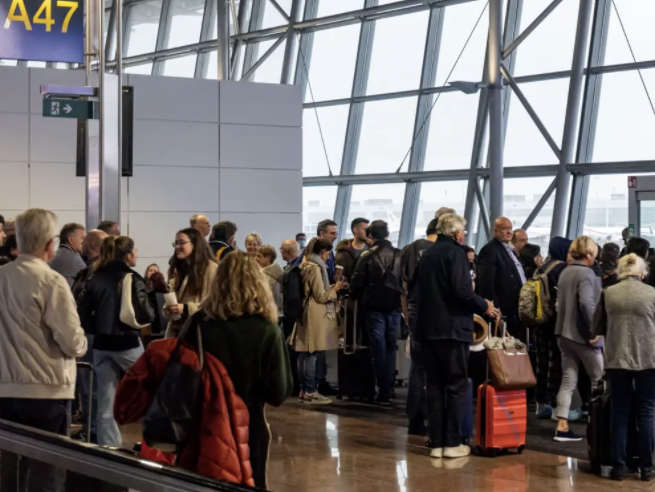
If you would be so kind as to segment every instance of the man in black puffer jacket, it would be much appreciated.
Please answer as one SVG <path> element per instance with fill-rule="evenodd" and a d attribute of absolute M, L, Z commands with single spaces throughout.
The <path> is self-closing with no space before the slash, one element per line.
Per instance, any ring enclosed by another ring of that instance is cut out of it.
<path fill-rule="evenodd" d="M 373 247 L 362 254 L 357 264 L 351 280 L 350 290 L 354 298 L 359 301 L 359 305 L 365 312 L 367 329 L 369 334 L 379 392 L 377 402 L 383 405 L 390 404 L 395 377 L 396 355 L 396 342 L 401 320 L 401 296 L 403 292 L 401 261 L 401 251 L 393 246 L 388 239 L 389 233 L 387 223 L 381 220 L 372 221 L 367 231 L 376 243 Z"/>

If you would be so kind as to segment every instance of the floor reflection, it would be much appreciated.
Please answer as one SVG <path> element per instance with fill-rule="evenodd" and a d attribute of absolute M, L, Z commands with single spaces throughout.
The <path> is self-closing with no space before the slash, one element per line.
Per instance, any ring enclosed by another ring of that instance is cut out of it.
<path fill-rule="evenodd" d="M 424 439 L 407 435 L 403 428 L 368 421 L 364 418 L 342 417 L 285 406 L 278 409 L 268 409 L 267 415 L 273 434 L 268 471 L 270 491 L 279 492 L 371 492 L 420 492 L 459 491 L 520 492 L 564 492 L 586 490 L 614 492 L 617 483 L 596 477 L 590 473 L 587 463 L 574 459 L 526 450 L 522 455 L 509 455 L 494 459 L 474 456 L 451 460 L 431 460 L 424 445 Z M 630 478 L 620 485 L 622 490 L 651 490 L 652 486 Z"/>

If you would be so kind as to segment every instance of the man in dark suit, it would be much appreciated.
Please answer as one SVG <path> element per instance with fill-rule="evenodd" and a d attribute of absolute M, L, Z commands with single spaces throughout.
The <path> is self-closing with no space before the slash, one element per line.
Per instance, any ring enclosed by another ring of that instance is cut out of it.
<path fill-rule="evenodd" d="M 494 238 L 483 247 L 478 257 L 478 269 L 476 281 L 476 290 L 478 294 L 493 301 L 495 305 L 507 319 L 507 329 L 511 335 L 525 341 L 525 331 L 520 322 L 518 314 L 518 304 L 520 291 L 526 280 L 523 268 L 511 245 L 513 234 L 512 223 L 507 217 L 498 217 L 494 224 Z"/>
<path fill-rule="evenodd" d="M 467 255 L 462 245 L 465 238 L 465 219 L 454 214 L 440 216 L 437 229 L 438 236 L 434 245 L 425 250 L 419 262 L 416 273 L 419 293 L 415 335 L 420 344 L 427 378 L 427 396 L 431 454 L 432 458 L 455 458 L 470 455 L 470 448 L 461 444 L 461 425 L 466 406 L 468 390 L 468 357 L 474 329 L 473 314 L 494 316 L 498 314 L 491 301 L 486 300 L 473 292 Z"/>

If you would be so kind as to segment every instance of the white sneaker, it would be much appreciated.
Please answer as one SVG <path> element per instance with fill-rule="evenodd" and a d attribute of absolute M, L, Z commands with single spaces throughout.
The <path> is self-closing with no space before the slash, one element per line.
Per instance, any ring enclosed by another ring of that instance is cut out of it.
<path fill-rule="evenodd" d="M 433 448 L 432 450 L 431 448 L 430 457 L 433 458 L 442 458 L 443 456 L 443 448 Z"/>
<path fill-rule="evenodd" d="M 471 452 L 470 447 L 465 445 L 461 445 L 456 447 L 448 447 L 444 448 L 443 455 L 446 458 L 459 458 L 469 456 Z"/>
<path fill-rule="evenodd" d="M 324 405 L 333 403 L 331 402 L 333 401 L 317 392 L 312 393 L 305 393 L 304 403 Z"/>

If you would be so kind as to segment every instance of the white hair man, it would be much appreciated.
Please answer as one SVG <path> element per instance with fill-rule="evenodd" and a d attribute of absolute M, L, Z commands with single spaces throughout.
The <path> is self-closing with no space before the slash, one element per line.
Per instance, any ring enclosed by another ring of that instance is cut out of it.
<path fill-rule="evenodd" d="M 454 214 L 457 212 L 452 208 L 446 207 L 442 207 L 437 210 L 435 214 L 435 218 L 438 219 L 442 216 L 448 214 Z"/>
<path fill-rule="evenodd" d="M 210 234 L 212 227 L 211 223 L 207 217 L 203 215 L 198 214 L 191 217 L 190 222 L 190 226 L 196 230 L 201 234 L 204 239 Z"/>
<path fill-rule="evenodd" d="M 495 316 L 499 314 L 491 302 L 475 294 L 472 289 L 468 258 L 463 246 L 465 235 L 465 219 L 454 214 L 447 214 L 440 217 L 437 228 L 438 236 L 435 244 L 424 252 L 418 267 L 418 287 L 420 292 L 415 333 L 421 347 L 427 380 L 431 458 L 455 458 L 470 455 L 470 448 L 461 444 L 460 434 L 462 413 L 465 406 L 469 388 L 467 368 L 470 344 L 473 338 L 473 314 Z"/>
<path fill-rule="evenodd" d="M 14 262 L 0 268 L 0 419 L 67 436 L 76 379 L 76 360 L 87 352 L 87 340 L 81 327 L 72 293 L 64 277 L 50 268 L 47 263 L 54 257 L 57 228 L 56 215 L 44 209 L 29 209 L 15 219 L 17 243 L 21 253 Z M 64 491 L 65 471 L 44 463 L 27 462 L 30 489 Z M 1 484 L 2 490 L 16 490 L 18 474 L 17 456 L 3 452 Z"/>

